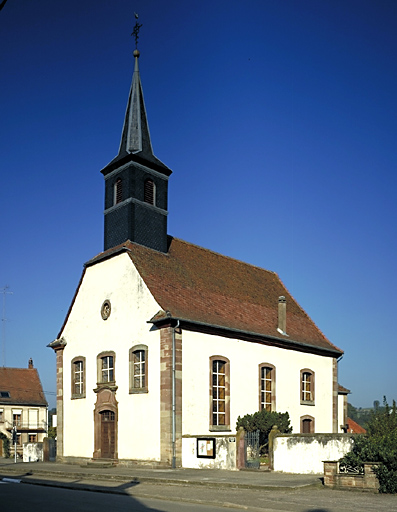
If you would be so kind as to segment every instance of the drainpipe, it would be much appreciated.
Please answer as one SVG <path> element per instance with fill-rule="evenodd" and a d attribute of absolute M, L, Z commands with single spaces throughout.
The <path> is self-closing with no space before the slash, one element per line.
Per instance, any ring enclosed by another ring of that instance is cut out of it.
<path fill-rule="evenodd" d="M 179 328 L 180 323 L 178 319 L 174 328 L 173 326 L 172 343 L 172 469 L 176 469 L 176 358 L 175 335 L 176 329 Z"/>

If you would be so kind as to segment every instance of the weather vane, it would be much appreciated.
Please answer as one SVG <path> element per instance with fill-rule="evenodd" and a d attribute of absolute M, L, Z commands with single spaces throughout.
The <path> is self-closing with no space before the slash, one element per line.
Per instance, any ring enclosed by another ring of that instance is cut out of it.
<path fill-rule="evenodd" d="M 136 22 L 133 31 L 130 36 L 134 36 L 135 40 L 135 47 L 137 50 L 139 35 L 139 31 L 142 26 L 142 24 L 139 24 L 137 20 Z M 138 14 L 136 13 L 134 13 L 136 21 L 137 19 L 138 21 Z"/>

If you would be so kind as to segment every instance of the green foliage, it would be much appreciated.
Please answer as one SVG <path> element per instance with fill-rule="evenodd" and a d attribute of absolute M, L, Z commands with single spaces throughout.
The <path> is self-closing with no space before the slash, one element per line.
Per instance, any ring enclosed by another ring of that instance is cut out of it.
<path fill-rule="evenodd" d="M 53 438 L 55 439 L 57 435 L 57 428 L 55 427 L 49 427 L 48 430 L 48 438 Z"/>
<path fill-rule="evenodd" d="M 283 413 L 271 412 L 263 410 L 251 414 L 247 414 L 241 418 L 240 415 L 237 419 L 236 430 L 238 430 L 241 426 L 245 431 L 250 432 L 260 430 L 260 444 L 262 449 L 267 446 L 269 433 L 275 424 L 281 433 L 291 433 L 292 429 L 288 412 Z"/>
<path fill-rule="evenodd" d="M 6 435 L 1 432 L 0 433 L 0 441 L 4 442 L 3 443 L 3 454 L 5 458 L 9 458 L 10 456 L 10 440 Z"/>
<path fill-rule="evenodd" d="M 384 396 L 384 405 L 375 409 L 372 413 L 367 425 L 367 434 L 354 436 L 354 445 L 352 451 L 345 455 L 341 460 L 342 463 L 346 463 L 355 466 L 361 466 L 365 462 L 375 462 L 379 464 L 374 467 L 374 471 L 378 478 L 380 487 L 378 492 L 387 493 L 397 493 L 397 409 L 395 400 L 390 408 Z"/>
<path fill-rule="evenodd" d="M 348 403 L 348 408 L 347 413 L 348 417 L 355 421 L 356 422 L 365 429 L 368 422 L 369 421 L 370 421 L 373 410 L 369 408 L 365 409 L 361 408 L 357 408 L 352 405 L 353 404 Z"/>

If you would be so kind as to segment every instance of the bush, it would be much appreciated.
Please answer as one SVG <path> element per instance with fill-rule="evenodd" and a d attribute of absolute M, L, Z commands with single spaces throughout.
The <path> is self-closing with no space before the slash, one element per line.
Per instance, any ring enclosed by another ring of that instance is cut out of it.
<path fill-rule="evenodd" d="M 271 412 L 264 410 L 251 414 L 247 414 L 241 418 L 240 415 L 237 419 L 236 430 L 238 430 L 241 426 L 245 431 L 250 432 L 260 430 L 260 438 L 261 452 L 265 451 L 268 444 L 268 436 L 273 426 L 276 425 L 278 429 L 281 433 L 291 433 L 292 429 L 288 412 L 283 413 Z"/>
<path fill-rule="evenodd" d="M 48 430 L 48 434 L 47 432 L 48 438 L 53 438 L 55 439 L 57 435 L 57 428 L 55 427 L 49 427 Z"/>
<path fill-rule="evenodd" d="M 384 493 L 397 493 L 397 413 L 396 402 L 393 400 L 392 408 L 387 404 L 386 397 L 384 397 L 384 408 L 375 410 L 372 414 L 367 424 L 367 433 L 364 435 L 358 435 L 354 436 L 354 445 L 352 451 L 345 455 L 339 462 L 355 466 L 362 466 L 364 462 L 374 462 L 379 463 L 374 467 L 374 471 L 379 481 L 379 492 Z"/>
<path fill-rule="evenodd" d="M 10 440 L 6 435 L 1 432 L 0 433 L 0 442 L 4 443 L 3 444 L 3 453 L 5 458 L 9 458 L 10 456 Z"/>

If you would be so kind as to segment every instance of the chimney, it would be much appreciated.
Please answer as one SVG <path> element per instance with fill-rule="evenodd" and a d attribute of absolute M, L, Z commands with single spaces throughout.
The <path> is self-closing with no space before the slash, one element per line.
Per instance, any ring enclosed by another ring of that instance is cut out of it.
<path fill-rule="evenodd" d="M 279 296 L 278 303 L 278 331 L 283 334 L 286 335 L 286 300 L 285 296 Z"/>
<path fill-rule="evenodd" d="M 28 369 L 32 369 L 34 368 L 33 364 L 33 360 L 31 357 L 28 362 Z"/>

